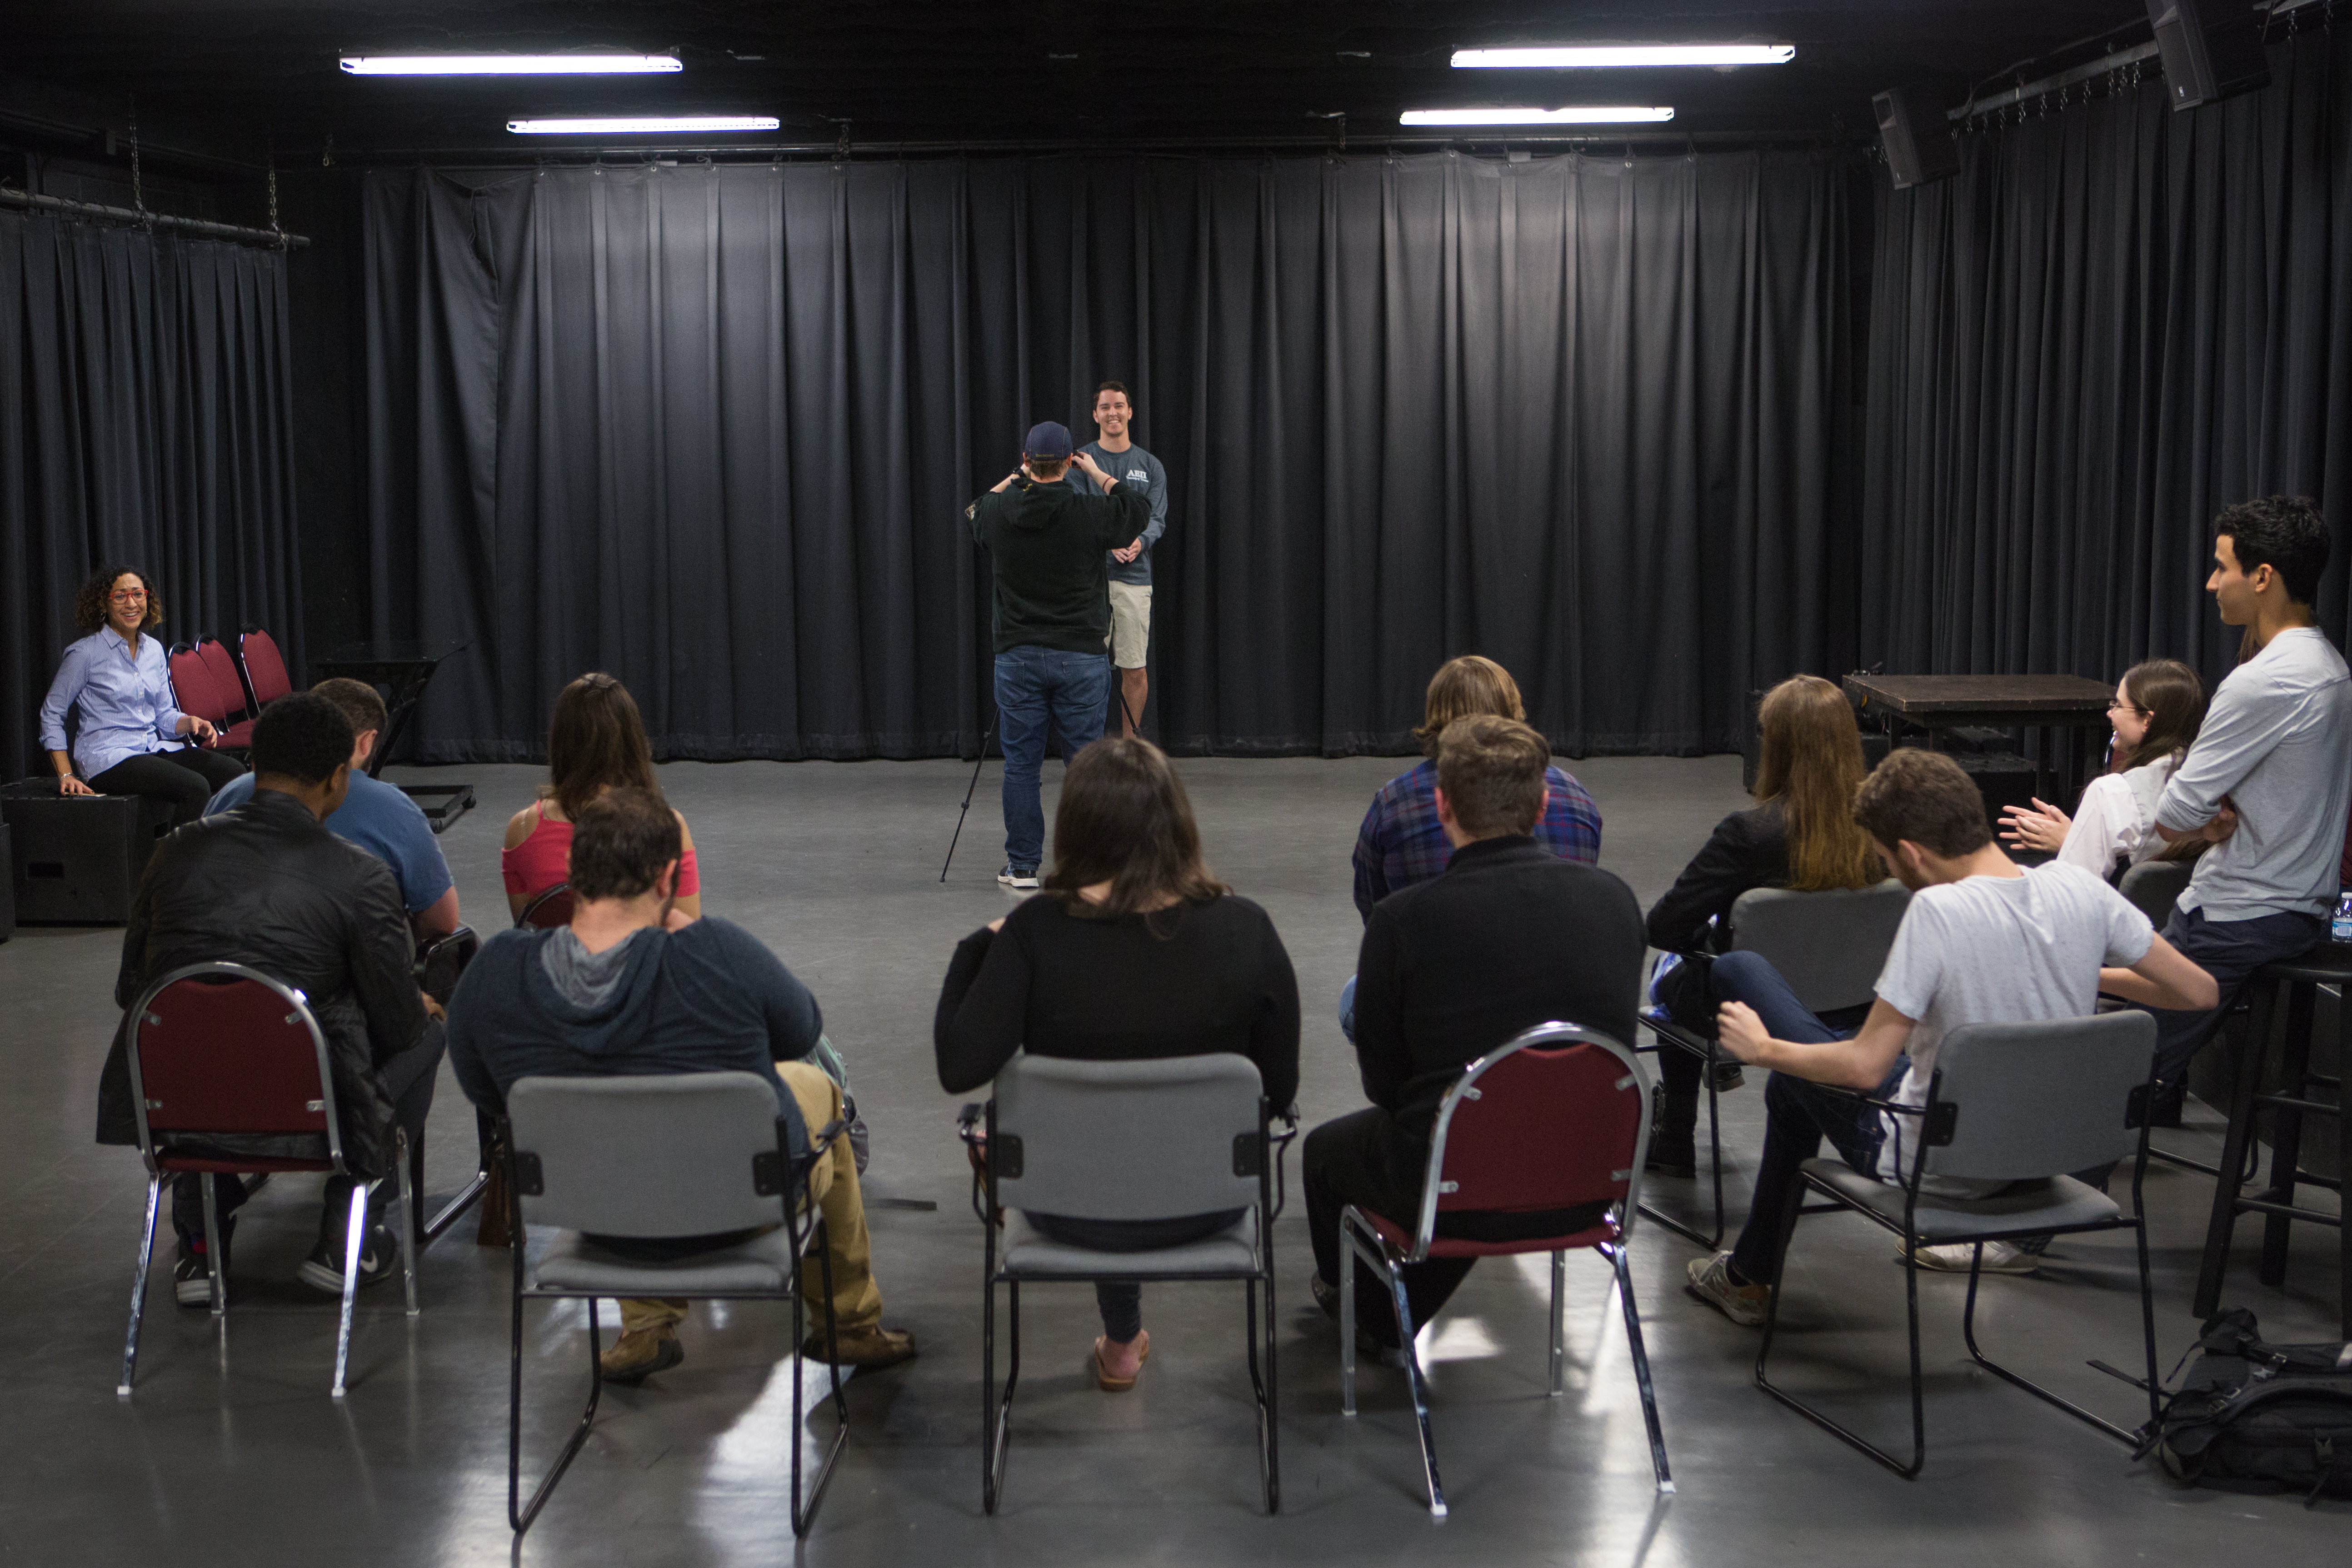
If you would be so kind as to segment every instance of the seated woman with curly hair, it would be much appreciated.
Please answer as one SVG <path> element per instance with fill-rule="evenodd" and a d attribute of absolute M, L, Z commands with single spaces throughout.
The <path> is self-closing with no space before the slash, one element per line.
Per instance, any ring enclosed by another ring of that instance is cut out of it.
<path fill-rule="evenodd" d="M 63 795 L 146 795 L 171 802 L 175 826 L 196 819 L 215 792 L 247 771 L 236 759 L 202 748 L 216 737 L 209 721 L 180 711 L 171 689 L 166 649 L 150 632 L 163 621 L 163 604 L 143 574 L 126 565 L 105 565 L 86 580 L 75 598 L 74 618 L 85 636 L 68 646 L 40 710 L 41 737 Z M 64 721 L 79 708 L 79 729 L 68 753 Z"/>

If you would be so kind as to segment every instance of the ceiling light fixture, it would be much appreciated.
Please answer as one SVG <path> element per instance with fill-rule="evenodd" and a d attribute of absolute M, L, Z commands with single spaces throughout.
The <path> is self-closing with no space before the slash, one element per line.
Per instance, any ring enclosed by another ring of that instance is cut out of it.
<path fill-rule="evenodd" d="M 647 56 L 608 54 L 580 54 L 544 56 L 515 55 L 341 57 L 341 68 L 350 75 L 373 76 L 638 74 L 682 71 L 682 62 L 673 55 Z"/>
<path fill-rule="evenodd" d="M 1400 123 L 1409 126 L 1458 126 L 1654 122 L 1672 120 L 1675 110 L 1667 106 L 1578 106 L 1549 110 L 1531 108 L 1470 108 L 1407 110 L 1401 115 Z"/>
<path fill-rule="evenodd" d="M 1571 46 L 1456 50 L 1451 63 L 1456 68 L 1562 68 L 1675 67 L 1724 67 L 1788 63 L 1793 57 L 1793 46 L 1786 44 Z"/>
<path fill-rule="evenodd" d="M 627 117 L 518 119 L 508 121 L 509 132 L 519 134 L 622 134 L 776 131 L 781 126 L 778 118 L 759 116 L 674 116 L 670 117 Z"/>

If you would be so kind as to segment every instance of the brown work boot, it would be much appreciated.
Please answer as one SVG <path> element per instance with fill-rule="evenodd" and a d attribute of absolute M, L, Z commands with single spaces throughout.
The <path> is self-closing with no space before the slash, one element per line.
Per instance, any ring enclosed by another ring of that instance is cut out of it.
<path fill-rule="evenodd" d="M 837 1332 L 838 1355 L 830 1363 L 877 1371 L 915 1358 L 919 1352 L 910 1331 L 891 1330 L 874 1324 L 856 1329 L 843 1329 Z M 821 1327 L 809 1334 L 802 1347 L 803 1356 L 821 1362 L 828 1361 L 824 1333 Z"/>
<path fill-rule="evenodd" d="M 673 1368 L 683 1361 L 683 1346 L 671 1328 L 626 1331 L 598 1359 L 603 1381 L 623 1386 L 635 1386 L 654 1373 Z"/>

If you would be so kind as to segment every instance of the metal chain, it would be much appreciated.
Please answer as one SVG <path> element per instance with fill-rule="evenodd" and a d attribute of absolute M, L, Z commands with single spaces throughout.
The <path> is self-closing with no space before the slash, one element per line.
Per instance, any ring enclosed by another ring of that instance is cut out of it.
<path fill-rule="evenodd" d="M 279 220 L 278 180 L 274 158 L 274 140 L 267 144 L 266 158 L 269 226 L 273 233 L 283 234 Z"/>
<path fill-rule="evenodd" d="M 134 209 L 144 215 L 140 142 L 135 94 L 129 96 L 129 131 L 131 146 Z"/>

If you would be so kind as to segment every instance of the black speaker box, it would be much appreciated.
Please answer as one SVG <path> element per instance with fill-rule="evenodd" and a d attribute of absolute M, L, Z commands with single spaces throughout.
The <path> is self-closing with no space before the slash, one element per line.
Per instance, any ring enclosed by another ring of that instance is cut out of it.
<path fill-rule="evenodd" d="M 1960 153 L 1947 116 L 1932 94 L 1915 89 L 1895 89 L 1874 95 L 1873 105 L 1895 187 L 1901 190 L 1948 177 L 1960 170 Z"/>
<path fill-rule="evenodd" d="M 172 829 L 173 807 L 167 801 L 140 796 L 62 797 L 51 777 L 0 786 L 0 818 L 9 829 L 12 891 L 16 918 L 24 923 L 126 923 L 132 893 L 158 839 Z"/>
<path fill-rule="evenodd" d="M 2243 5 L 2214 0 L 2146 0 L 2173 109 L 2183 110 L 2266 86 L 2270 78 L 2259 32 Z"/>

